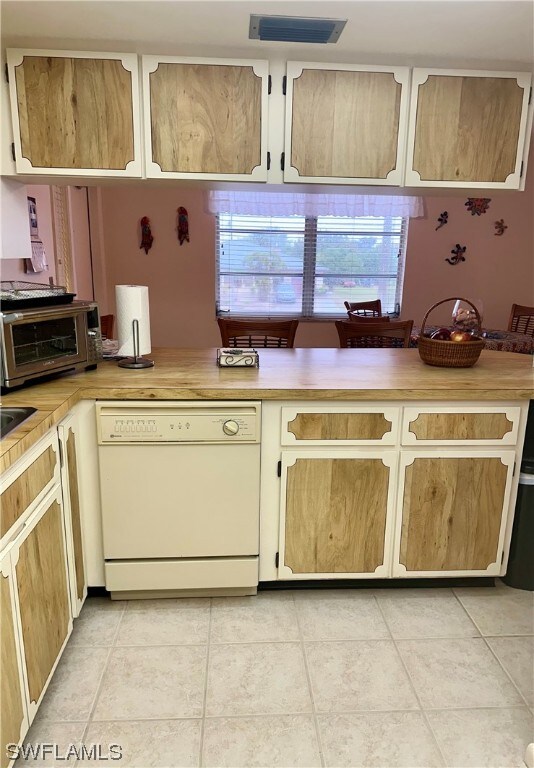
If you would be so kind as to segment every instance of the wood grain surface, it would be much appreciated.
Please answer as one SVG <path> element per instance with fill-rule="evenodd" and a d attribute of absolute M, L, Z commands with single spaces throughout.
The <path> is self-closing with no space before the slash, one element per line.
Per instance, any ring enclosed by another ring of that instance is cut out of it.
<path fill-rule="evenodd" d="M 18 591 L 30 701 L 34 702 L 38 700 L 68 633 L 70 614 L 63 533 L 62 513 L 59 504 L 54 501 L 21 545 L 16 570 Z"/>
<path fill-rule="evenodd" d="M 417 458 L 407 467 L 403 501 L 400 561 L 410 571 L 483 570 L 496 561 L 508 468 L 497 458 L 428 458 Z"/>
<path fill-rule="evenodd" d="M 285 552 L 284 563 L 295 573 L 373 573 L 384 561 L 384 546 L 389 470 L 380 459 L 351 458 L 347 459 L 299 459 L 293 465 L 288 467 L 285 530 Z"/>
<path fill-rule="evenodd" d="M 386 434 L 391 431 L 391 422 L 385 419 L 384 415 L 379 413 L 300 413 L 287 425 L 287 431 L 295 435 L 297 440 L 380 440 Z"/>
<path fill-rule="evenodd" d="M 401 85 L 396 82 L 392 73 L 304 69 L 301 75 L 293 81 L 293 91 L 291 153 L 291 165 L 296 168 L 301 176 L 367 178 L 385 179 L 390 171 L 396 168 L 400 107 Z"/>
<path fill-rule="evenodd" d="M 84 557 L 83 552 L 79 489 L 78 478 L 77 456 L 74 432 L 70 429 L 66 443 L 67 463 L 69 486 L 70 511 L 71 515 L 73 543 L 76 579 L 77 596 L 79 600 L 83 599 L 85 587 Z"/>
<path fill-rule="evenodd" d="M 409 429 L 419 440 L 474 440 L 487 439 L 500 440 L 513 429 L 513 423 L 502 413 L 421 413 L 416 419 L 410 422 Z"/>
<path fill-rule="evenodd" d="M 11 601 L 9 579 L 0 573 L 0 631 L 1 653 L 0 692 L 0 764 L 1 768 L 7 768 L 10 762 L 7 756 L 5 746 L 10 743 L 18 743 L 21 733 L 21 726 L 24 718 L 24 714 L 15 640 L 15 631 Z"/>
<path fill-rule="evenodd" d="M 119 60 L 34 56 L 25 56 L 22 63 L 15 68 L 22 152 L 35 168 L 75 168 L 123 170 L 130 161 L 134 160 L 132 87 L 131 76 Z"/>
<path fill-rule="evenodd" d="M 471 181 L 504 182 L 509 174 L 515 172 L 515 167 L 524 89 L 512 78 L 430 75 L 424 84 L 419 85 L 413 169 L 418 172 L 422 180 L 451 181 L 466 182 Z"/>
<path fill-rule="evenodd" d="M 216 366 L 216 349 L 159 349 L 152 352 L 156 367 L 137 371 L 119 368 L 113 361 L 101 363 L 97 370 L 65 376 L 6 395 L 2 404 L 15 406 L 28 405 L 40 409 L 28 421 L 0 442 L 0 471 L 7 469 L 52 426 L 58 423 L 80 399 L 103 399 L 192 400 L 226 399 L 237 400 L 257 399 L 273 401 L 288 400 L 373 401 L 464 401 L 477 402 L 506 400 L 514 401 L 534 399 L 534 375 L 531 356 L 484 350 L 474 368 L 465 369 L 433 368 L 422 363 L 416 349 L 376 349 L 296 348 L 261 350 L 259 369 L 221 369 Z"/>
<path fill-rule="evenodd" d="M 165 172 L 201 173 L 250 174 L 255 167 L 261 164 L 261 79 L 254 74 L 252 67 L 220 65 L 173 63 L 160 63 L 156 71 L 150 74 L 150 99 L 152 142 L 152 159 Z"/>
<path fill-rule="evenodd" d="M 57 462 L 57 457 L 52 448 L 48 447 L 12 484 L 3 491 L 0 497 L 0 536 L 4 536 L 11 527 L 46 486 L 52 480 Z"/>

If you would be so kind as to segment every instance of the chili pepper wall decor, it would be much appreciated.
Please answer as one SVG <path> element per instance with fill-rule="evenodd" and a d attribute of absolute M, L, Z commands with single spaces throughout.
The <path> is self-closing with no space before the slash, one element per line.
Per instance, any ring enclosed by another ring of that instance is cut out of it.
<path fill-rule="evenodd" d="M 148 217 L 144 216 L 140 221 L 141 231 L 141 242 L 140 249 L 144 249 L 146 254 L 148 254 L 148 252 L 152 246 L 154 238 L 151 232 L 150 221 Z"/>
<path fill-rule="evenodd" d="M 177 210 L 178 216 L 178 226 L 177 224 L 178 239 L 181 246 L 185 241 L 190 242 L 189 231 L 188 214 L 187 210 L 183 207 L 179 207 Z"/>
<path fill-rule="evenodd" d="M 448 258 L 444 259 L 451 265 L 456 265 L 462 261 L 466 261 L 464 254 L 466 250 L 466 246 L 462 246 L 457 243 L 454 249 L 451 250 L 452 258 Z"/>

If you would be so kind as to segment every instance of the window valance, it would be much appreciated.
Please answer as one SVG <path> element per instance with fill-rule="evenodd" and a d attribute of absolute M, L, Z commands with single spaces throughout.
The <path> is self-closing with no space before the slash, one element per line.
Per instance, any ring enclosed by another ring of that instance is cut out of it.
<path fill-rule="evenodd" d="M 422 197 L 408 196 L 332 194 L 309 194 L 297 192 L 239 191 L 220 190 L 207 192 L 207 211 L 213 214 L 222 214 L 226 213 L 263 216 L 285 216 L 296 215 L 305 217 L 326 216 L 350 217 L 365 216 L 417 218 L 424 217 L 424 201 Z"/>

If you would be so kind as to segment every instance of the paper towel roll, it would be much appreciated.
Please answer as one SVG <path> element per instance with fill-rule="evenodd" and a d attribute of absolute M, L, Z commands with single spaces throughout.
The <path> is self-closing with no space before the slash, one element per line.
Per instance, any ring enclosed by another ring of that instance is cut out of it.
<path fill-rule="evenodd" d="M 133 342 L 132 321 L 136 318 L 139 322 L 139 355 L 144 355 L 151 352 L 151 344 L 148 287 L 135 285 L 118 285 L 115 287 L 116 299 L 117 329 L 119 344 L 118 355 L 133 356 L 134 352 Z"/>

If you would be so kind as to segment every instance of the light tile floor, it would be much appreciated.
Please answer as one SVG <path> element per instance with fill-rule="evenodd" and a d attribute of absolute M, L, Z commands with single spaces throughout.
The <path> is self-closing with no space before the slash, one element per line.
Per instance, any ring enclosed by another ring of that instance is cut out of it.
<path fill-rule="evenodd" d="M 486 768 L 519 768 L 527 743 L 534 740 L 534 614 L 534 594 L 499 586 L 495 588 L 356 590 L 324 590 L 260 593 L 258 597 L 114 602 L 99 598 L 88 599 L 30 732 L 26 743 L 58 743 L 61 756 L 69 744 L 100 745 L 105 756 L 111 743 L 122 746 L 123 760 L 82 760 L 77 766 L 105 765 L 123 768 L 177 768 L 181 766 L 299 768 L 356 766 L 374 768 Z M 73 765 L 73 761 L 19 762 L 17 768 L 27 765 Z"/>

